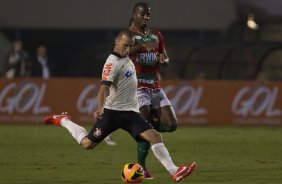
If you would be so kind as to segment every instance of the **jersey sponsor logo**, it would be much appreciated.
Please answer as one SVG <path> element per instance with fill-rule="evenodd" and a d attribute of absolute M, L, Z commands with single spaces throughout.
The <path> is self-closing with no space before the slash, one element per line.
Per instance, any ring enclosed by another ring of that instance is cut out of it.
<path fill-rule="evenodd" d="M 102 76 L 102 80 L 107 80 L 109 75 L 110 75 L 111 69 L 112 71 L 112 66 L 113 64 L 112 63 L 108 63 L 107 65 L 106 63 Z"/>
<path fill-rule="evenodd" d="M 139 40 L 143 38 L 142 37 L 138 35 L 137 36 L 136 34 L 135 39 Z"/>
<path fill-rule="evenodd" d="M 140 88 L 140 91 L 142 91 L 146 93 L 155 94 L 160 92 L 160 89 L 159 88 L 155 89 L 147 88 Z"/>
<path fill-rule="evenodd" d="M 150 84 L 154 85 L 155 84 L 155 80 L 149 79 L 151 80 L 147 79 L 138 79 L 138 82 L 141 83 L 146 84 Z"/>
<path fill-rule="evenodd" d="M 157 54 L 154 52 L 149 52 L 147 53 L 140 53 L 138 57 L 138 62 L 143 63 L 150 64 L 148 63 L 153 64 L 154 64 L 156 63 L 157 59 Z M 155 62 L 151 62 L 154 61 L 155 61 Z"/>
<path fill-rule="evenodd" d="M 146 37 L 142 39 L 144 40 L 142 41 L 147 42 L 149 42 L 153 39 Z"/>
<path fill-rule="evenodd" d="M 131 76 L 132 76 L 133 72 L 131 71 L 127 71 L 125 74 L 125 75 L 127 78 Z"/>

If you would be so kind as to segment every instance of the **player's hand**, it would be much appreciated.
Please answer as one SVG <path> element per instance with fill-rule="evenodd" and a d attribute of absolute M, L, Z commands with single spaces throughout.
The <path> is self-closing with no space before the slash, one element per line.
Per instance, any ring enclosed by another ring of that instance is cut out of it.
<path fill-rule="evenodd" d="M 103 112 L 95 111 L 94 111 L 93 115 L 95 119 L 98 119 L 96 120 L 101 119 L 102 119 Z"/>
<path fill-rule="evenodd" d="M 164 53 L 160 53 L 159 55 L 158 53 L 158 60 L 162 65 L 165 61 L 165 57 Z"/>

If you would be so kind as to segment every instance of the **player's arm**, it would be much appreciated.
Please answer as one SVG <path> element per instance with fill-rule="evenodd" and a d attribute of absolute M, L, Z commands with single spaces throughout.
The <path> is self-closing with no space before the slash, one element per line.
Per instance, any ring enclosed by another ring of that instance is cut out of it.
<path fill-rule="evenodd" d="M 93 114 L 94 118 L 99 119 L 102 117 L 103 113 L 103 109 L 105 101 L 105 99 L 108 93 L 110 86 L 112 82 L 108 81 L 102 81 L 99 89 L 97 100 L 97 112 L 96 110 Z"/>
<path fill-rule="evenodd" d="M 158 37 L 159 41 L 159 63 L 163 65 L 163 66 L 167 66 L 169 63 L 169 57 L 167 55 L 164 43 L 164 39 L 160 31 L 156 30 L 156 33 Z"/>
<path fill-rule="evenodd" d="M 94 118 L 99 119 L 102 117 L 103 113 L 103 109 L 106 97 L 108 95 L 109 89 L 112 84 L 116 74 L 116 66 L 114 61 L 109 58 L 105 62 L 102 74 L 101 84 L 98 92 L 97 103 L 97 111 L 93 112 L 93 114 Z"/>

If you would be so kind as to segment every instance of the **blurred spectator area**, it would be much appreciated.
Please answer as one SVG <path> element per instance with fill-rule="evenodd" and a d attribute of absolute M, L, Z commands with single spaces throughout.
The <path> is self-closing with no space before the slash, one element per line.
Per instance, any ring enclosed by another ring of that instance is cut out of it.
<path fill-rule="evenodd" d="M 160 28 L 164 36 L 167 51 L 171 62 L 169 67 L 160 69 L 162 78 L 189 79 L 219 79 L 252 80 L 262 76 L 270 80 L 282 80 L 282 10 L 282 1 L 276 0 L 219 0 L 207 1 L 203 0 L 177 1 L 178 3 L 167 1 L 161 4 L 162 8 L 153 8 L 160 6 L 160 2 L 156 0 L 150 0 L 153 9 L 152 20 L 149 27 Z M 127 26 L 131 8 L 136 1 L 128 0 L 122 2 L 112 1 L 109 7 L 109 1 L 94 1 L 88 0 L 83 3 L 74 0 L 50 1 L 39 2 L 35 0 L 22 2 L 18 0 L 19 4 L 12 1 L 5 1 L 0 8 L 0 63 L 2 63 L 4 56 L 14 39 L 21 39 L 24 48 L 33 59 L 35 55 L 35 50 L 39 43 L 47 46 L 49 58 L 54 69 L 54 76 L 81 77 L 100 77 L 103 65 L 113 46 L 114 38 L 119 30 Z M 0 64 L 0 74 L 3 75 L 3 68 Z M 166 13 L 176 9 L 176 13 Z M 104 12 L 106 8 L 111 14 Z"/>
<path fill-rule="evenodd" d="M 280 43 L 262 42 L 237 42 L 231 41 L 227 42 L 221 41 L 223 42 L 210 43 L 199 46 L 194 46 L 186 56 L 185 60 L 180 68 L 180 78 L 191 79 L 197 79 L 198 77 L 202 78 L 204 74 L 206 79 L 220 79 L 243 80 L 252 80 L 256 78 L 259 72 L 266 72 L 266 77 L 272 80 L 282 80 L 282 68 L 281 64 L 282 62 L 282 48 Z M 272 72 L 273 69 L 277 72 Z"/>
<path fill-rule="evenodd" d="M 166 48 L 171 62 L 169 66 L 161 69 L 162 78 L 187 79 L 220 79 L 243 80 L 251 80 L 256 79 L 258 75 L 262 73 L 269 80 L 282 80 L 282 35 L 277 35 L 277 29 L 272 26 L 264 28 L 265 32 L 260 31 L 255 32 L 244 27 L 240 27 L 237 37 L 234 37 L 235 33 L 234 30 L 224 33 L 212 30 L 201 31 L 195 30 L 183 31 L 162 30 L 165 40 Z M 20 37 L 23 43 L 25 49 L 33 58 L 35 53 L 35 49 L 38 44 L 46 44 L 49 49 L 49 56 L 55 69 L 54 74 L 59 77 L 63 76 L 72 77 L 100 77 L 101 73 L 101 69 L 108 55 L 113 48 L 114 40 L 118 30 L 42 30 L 26 29 L 16 30 L 2 30 L 4 40 L 11 40 L 16 36 Z M 8 43 L 4 41 L 6 46 L 0 49 L 1 55 L 6 52 Z M 0 43 L 2 41 L 0 36 Z"/>
<path fill-rule="evenodd" d="M 11 43 L 10 42 L 5 35 L 0 32 L 0 76 L 4 75 L 4 68 L 3 64 L 5 59 L 5 56 L 9 51 L 11 47 Z"/>

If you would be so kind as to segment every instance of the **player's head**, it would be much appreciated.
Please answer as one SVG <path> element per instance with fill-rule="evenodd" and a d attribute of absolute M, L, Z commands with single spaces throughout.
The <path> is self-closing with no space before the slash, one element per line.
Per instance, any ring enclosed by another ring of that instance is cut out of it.
<path fill-rule="evenodd" d="M 13 42 L 14 52 L 21 52 L 23 50 L 23 46 L 21 41 L 20 40 L 16 40 Z"/>
<path fill-rule="evenodd" d="M 136 26 L 141 28 L 145 28 L 147 25 L 150 18 L 151 10 L 150 6 L 147 3 L 143 2 L 139 2 L 134 5 L 132 13 L 132 19 L 135 25 Z"/>
<path fill-rule="evenodd" d="M 42 57 L 46 57 L 47 55 L 47 47 L 44 45 L 39 45 L 37 48 L 37 56 L 40 57 L 41 56 Z"/>
<path fill-rule="evenodd" d="M 129 55 L 129 52 L 131 48 L 134 44 L 134 37 L 127 31 L 121 31 L 117 36 L 115 42 L 115 44 L 114 51 L 121 55 L 123 57 L 127 57 L 125 56 Z"/>

